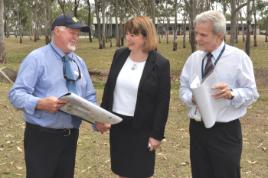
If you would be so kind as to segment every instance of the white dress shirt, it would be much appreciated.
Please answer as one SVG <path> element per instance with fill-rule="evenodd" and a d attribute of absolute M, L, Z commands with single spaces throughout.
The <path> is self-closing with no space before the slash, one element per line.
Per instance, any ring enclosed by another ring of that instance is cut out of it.
<path fill-rule="evenodd" d="M 225 107 L 217 115 L 217 122 L 229 122 L 236 119 L 241 117 L 246 114 L 247 107 L 255 101 L 256 101 L 259 96 L 257 91 L 252 62 L 248 55 L 243 51 L 235 47 L 230 46 L 222 42 L 218 48 L 212 52 L 212 61 L 214 64 L 225 44 L 225 49 L 222 55 L 214 67 L 214 71 L 218 73 L 219 81 L 226 83 L 233 90 L 234 96 L 233 100 L 228 100 Z M 190 55 L 185 64 L 182 70 L 180 77 L 180 97 L 182 101 L 186 104 L 189 110 L 188 114 L 189 118 L 192 118 L 198 121 L 201 121 L 201 116 L 196 105 L 192 103 L 192 92 L 190 86 L 193 80 L 197 75 L 202 79 L 202 59 L 205 67 L 206 61 L 206 57 L 207 52 L 201 51 L 199 50 Z"/>
<path fill-rule="evenodd" d="M 129 57 L 128 57 L 119 74 L 117 78 L 116 85 L 114 91 L 114 95 L 113 106 L 112 111 L 126 116 L 134 116 L 135 108 L 136 108 L 137 94 L 140 81 L 144 69 L 145 63 L 147 61 L 139 62 L 135 62 Z"/>

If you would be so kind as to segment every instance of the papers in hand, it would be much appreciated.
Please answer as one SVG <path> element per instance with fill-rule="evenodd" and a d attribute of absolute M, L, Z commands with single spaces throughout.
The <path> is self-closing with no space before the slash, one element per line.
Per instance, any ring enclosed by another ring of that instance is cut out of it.
<path fill-rule="evenodd" d="M 197 75 L 195 78 L 192 82 L 190 86 L 199 110 L 202 117 L 202 120 L 206 128 L 209 128 L 213 127 L 217 119 L 218 114 L 226 104 L 226 100 L 222 99 L 215 99 L 212 97 L 213 91 L 212 86 L 218 83 L 218 79 L 215 71 L 214 71 L 201 82 L 199 77 Z"/>
<path fill-rule="evenodd" d="M 121 118 L 114 114 L 100 107 L 77 95 L 73 93 L 68 93 L 58 98 L 67 101 L 67 104 L 60 108 L 60 110 L 67 113 L 72 115 L 77 116 L 86 121 L 92 123 L 98 122 L 110 124 L 114 124 L 118 123 L 122 121 L 122 118 Z"/>

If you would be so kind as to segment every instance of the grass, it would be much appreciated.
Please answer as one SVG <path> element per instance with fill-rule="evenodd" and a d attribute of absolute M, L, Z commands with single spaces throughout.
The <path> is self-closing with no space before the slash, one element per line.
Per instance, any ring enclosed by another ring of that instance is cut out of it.
<path fill-rule="evenodd" d="M 171 61 L 172 79 L 171 101 L 168 121 L 166 129 L 166 138 L 163 143 L 160 150 L 157 151 L 157 156 L 155 174 L 155 178 L 186 178 L 191 177 L 190 169 L 189 150 L 189 141 L 187 111 L 178 98 L 178 74 L 191 51 L 188 44 L 186 49 L 181 48 L 181 38 L 179 38 L 179 47 L 178 51 L 172 51 L 172 43 L 166 44 L 163 39 L 159 47 L 159 51 Z M 264 38 L 259 37 L 259 47 L 251 49 L 251 55 L 254 66 L 259 91 L 261 96 L 257 103 L 250 107 L 246 116 L 241 119 L 243 134 L 243 150 L 241 164 L 241 172 L 243 178 L 263 178 L 268 177 L 268 108 L 268 81 L 267 77 L 268 73 L 268 43 L 264 43 Z M 21 112 L 14 109 L 9 103 L 6 96 L 11 84 L 0 83 L 0 178 L 14 178 L 25 177 L 25 170 L 23 148 L 23 137 L 24 123 Z M 110 172 L 109 143 L 108 134 L 101 134 L 93 132 L 89 124 L 83 123 L 80 130 L 80 135 L 78 145 L 75 174 L 77 178 L 112 178 L 116 177 Z M 95 70 L 107 73 L 111 62 L 112 56 L 116 48 L 115 47 L 99 50 L 97 41 L 90 43 L 85 39 L 81 39 L 77 52 L 80 56 L 84 58 L 90 70 Z M 10 67 L 14 69 L 18 69 L 21 60 L 33 49 L 43 45 L 44 41 L 34 42 L 25 37 L 23 44 L 19 44 L 18 39 L 12 38 L 6 39 L 7 64 L 1 65 Z M 97 90 L 97 97 L 100 102 L 103 90 L 103 85 L 106 79 L 105 77 L 96 76 L 92 76 L 94 84 Z M 237 47 L 243 47 L 240 41 Z"/>

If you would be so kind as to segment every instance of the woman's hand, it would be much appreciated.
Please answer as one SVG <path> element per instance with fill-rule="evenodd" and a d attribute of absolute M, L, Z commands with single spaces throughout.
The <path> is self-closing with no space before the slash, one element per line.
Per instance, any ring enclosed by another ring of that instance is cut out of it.
<path fill-rule="evenodd" d="M 102 133 L 102 134 L 107 131 L 112 127 L 110 126 L 112 125 L 103 123 L 97 122 L 96 121 L 95 126 L 96 130 Z"/>
<path fill-rule="evenodd" d="M 160 147 L 161 141 L 155 139 L 151 137 L 150 136 L 148 143 L 148 147 L 149 151 L 153 151 Z"/>

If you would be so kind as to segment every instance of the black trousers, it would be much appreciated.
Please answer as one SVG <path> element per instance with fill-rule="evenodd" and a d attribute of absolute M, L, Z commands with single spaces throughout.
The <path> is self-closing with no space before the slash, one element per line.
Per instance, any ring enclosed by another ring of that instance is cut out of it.
<path fill-rule="evenodd" d="M 242 148 L 242 136 L 241 127 L 239 119 L 226 123 L 216 123 L 212 128 L 208 129 L 205 128 L 202 122 L 197 122 L 191 118 L 190 125 L 190 149 L 191 169 L 193 178 L 240 178 L 240 163 Z"/>
<path fill-rule="evenodd" d="M 25 158 L 26 168 L 26 177 L 29 178 L 73 178 L 74 176 L 75 157 L 76 155 L 77 141 L 79 133 L 79 129 L 54 129 L 46 128 L 31 124 L 27 123 L 26 124 L 24 139 Z"/>

